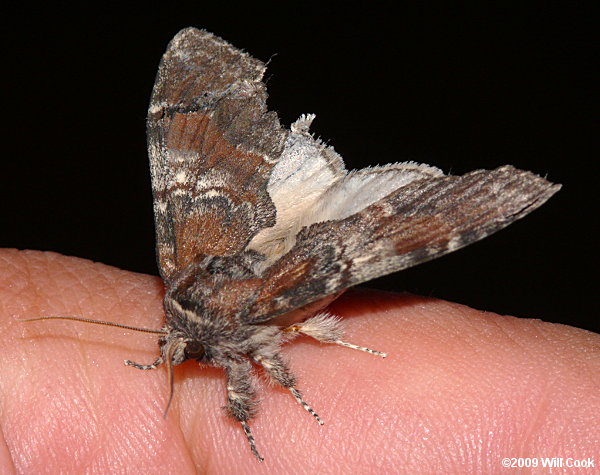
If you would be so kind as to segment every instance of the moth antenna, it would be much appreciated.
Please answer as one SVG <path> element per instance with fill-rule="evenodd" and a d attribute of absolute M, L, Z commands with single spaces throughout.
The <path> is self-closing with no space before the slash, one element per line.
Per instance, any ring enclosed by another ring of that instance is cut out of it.
<path fill-rule="evenodd" d="M 168 400 L 163 416 L 166 418 L 172 402 L 174 394 L 174 374 L 172 361 L 173 357 L 176 347 L 180 342 L 175 340 L 168 344 L 165 354 L 165 363 L 167 371 L 167 376 L 169 383 L 170 392 Z"/>
<path fill-rule="evenodd" d="M 93 324 L 109 326 L 130 330 L 139 332 L 166 335 L 168 332 L 164 330 L 151 329 L 147 328 L 130 326 L 113 322 L 91 319 L 81 317 L 65 316 L 46 316 L 42 317 L 38 317 L 26 319 L 22 319 L 23 322 L 28 322 L 46 320 L 69 320 Z"/>

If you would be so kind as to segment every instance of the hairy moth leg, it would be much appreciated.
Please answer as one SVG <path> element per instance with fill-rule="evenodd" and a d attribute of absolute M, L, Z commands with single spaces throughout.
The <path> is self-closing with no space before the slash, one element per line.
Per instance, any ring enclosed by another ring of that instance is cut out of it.
<path fill-rule="evenodd" d="M 292 325 L 284 329 L 283 332 L 293 335 L 304 334 L 324 343 L 328 343 L 337 344 L 341 346 L 366 352 L 370 354 L 385 358 L 388 355 L 385 353 L 349 343 L 342 340 L 343 332 L 340 321 L 337 317 L 324 313 L 320 313 L 300 323 Z"/>
<path fill-rule="evenodd" d="M 162 357 L 158 357 L 152 364 L 141 364 L 128 360 L 124 361 L 125 365 L 134 367 L 135 368 L 142 370 L 150 370 L 155 369 L 163 363 L 163 361 Z"/>
<path fill-rule="evenodd" d="M 255 415 L 257 407 L 257 396 L 253 384 L 251 371 L 252 367 L 250 362 L 246 360 L 244 361 L 233 361 L 226 367 L 228 382 L 227 381 L 228 403 L 225 408 L 230 416 L 240 422 L 246 436 L 252 452 L 256 458 L 260 461 L 264 460 L 257 450 L 252 432 L 247 421 Z"/>
<path fill-rule="evenodd" d="M 301 393 L 295 387 L 296 382 L 295 378 L 291 373 L 281 358 L 278 354 L 273 354 L 269 357 L 258 354 L 253 354 L 253 359 L 263 367 L 271 378 L 273 380 L 283 387 L 289 390 L 294 397 L 308 413 L 312 415 L 317 422 L 323 426 L 323 422 L 311 406 L 303 400 Z"/>

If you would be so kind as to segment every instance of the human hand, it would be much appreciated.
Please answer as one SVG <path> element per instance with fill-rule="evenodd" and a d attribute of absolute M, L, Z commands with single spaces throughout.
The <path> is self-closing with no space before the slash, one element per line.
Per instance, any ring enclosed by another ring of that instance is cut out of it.
<path fill-rule="evenodd" d="M 167 418 L 162 417 L 169 393 L 164 368 L 145 372 L 123 366 L 124 359 L 151 363 L 159 353 L 156 336 L 66 321 L 20 322 L 26 318 L 51 315 L 81 316 L 152 328 L 162 327 L 162 283 L 157 277 L 135 274 L 85 260 L 41 252 L 6 250 L 0 252 L 0 311 L 3 339 L 1 386 L 3 443 L 0 452 L 1 473 L 306 473 L 461 473 L 502 472 L 502 458 L 525 457 L 559 457 L 581 459 L 598 456 L 600 433 L 600 335 L 571 327 L 487 313 L 436 299 L 366 290 L 351 290 L 330 306 L 330 310 L 343 318 L 347 341 L 389 353 L 386 359 L 301 337 L 283 348 L 305 398 L 326 422 L 320 428 L 285 390 L 260 383 L 261 408 L 251 423 L 258 449 L 266 459 L 262 464 L 252 456 L 241 428 L 220 409 L 227 402 L 223 371 L 188 362 L 175 369 L 175 397 Z"/>

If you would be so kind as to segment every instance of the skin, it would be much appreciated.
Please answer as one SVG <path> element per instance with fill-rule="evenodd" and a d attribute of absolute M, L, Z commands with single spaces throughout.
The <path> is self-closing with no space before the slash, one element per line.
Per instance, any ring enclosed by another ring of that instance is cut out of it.
<path fill-rule="evenodd" d="M 2 443 L 0 447 L 1 473 L 240 473 L 462 473 L 501 472 L 503 457 L 592 457 L 600 466 L 600 335 L 566 326 L 478 311 L 458 304 L 423 297 L 366 290 L 350 290 L 328 308 L 344 319 L 347 341 L 388 352 L 386 359 L 301 337 L 283 349 L 304 396 L 326 422 L 320 428 L 288 392 L 260 381 L 261 410 L 251 424 L 264 463 L 254 460 L 240 427 L 219 409 L 227 402 L 223 371 L 188 362 L 175 369 L 175 398 L 167 418 L 162 417 L 168 394 L 164 367 L 147 373 L 123 366 L 124 359 L 150 363 L 157 354 L 157 337 L 113 328 L 63 321 L 19 322 L 26 318 L 49 315 L 74 315 L 154 328 L 162 326 L 162 282 L 156 277 L 136 274 L 89 261 L 43 252 L 7 250 L 0 252 L 0 311 L 3 339 L 1 386 Z"/>

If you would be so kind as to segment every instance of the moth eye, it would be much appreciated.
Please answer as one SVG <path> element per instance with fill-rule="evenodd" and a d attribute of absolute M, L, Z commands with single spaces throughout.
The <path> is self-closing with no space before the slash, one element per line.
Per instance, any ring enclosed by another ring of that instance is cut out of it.
<path fill-rule="evenodd" d="M 204 348 L 202 344 L 196 341 L 191 341 L 187 343 L 184 351 L 187 358 L 202 358 L 204 355 Z"/>

